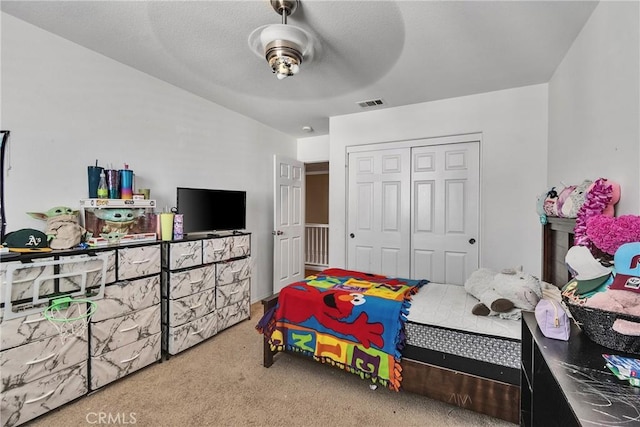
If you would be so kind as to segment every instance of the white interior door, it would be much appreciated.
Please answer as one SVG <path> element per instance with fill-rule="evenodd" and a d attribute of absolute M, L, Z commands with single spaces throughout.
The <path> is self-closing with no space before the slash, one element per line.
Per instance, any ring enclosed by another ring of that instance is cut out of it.
<path fill-rule="evenodd" d="M 285 285 L 304 279 L 304 164 L 298 161 L 275 155 L 274 160 L 274 227 L 273 231 L 274 247 L 274 263 L 273 267 L 274 273 L 273 282 L 274 286 L 273 293 L 279 292 Z"/>
<path fill-rule="evenodd" d="M 410 264 L 410 207 L 409 203 L 410 189 L 410 150 L 406 148 L 349 153 L 348 221 L 347 252 L 348 257 L 347 264 L 349 269 L 398 277 L 408 277 Z"/>
<path fill-rule="evenodd" d="M 474 142 L 416 147 L 412 149 L 412 191 L 411 206 L 412 216 L 411 261 L 412 269 L 411 278 L 426 278 L 434 282 L 456 284 L 462 285 L 468 276 L 479 267 L 478 237 L 479 221 L 479 142 Z"/>

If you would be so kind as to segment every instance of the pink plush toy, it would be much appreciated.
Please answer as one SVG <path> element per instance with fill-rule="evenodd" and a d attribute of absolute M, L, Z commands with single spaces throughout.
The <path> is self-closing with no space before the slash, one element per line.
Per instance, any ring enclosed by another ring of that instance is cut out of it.
<path fill-rule="evenodd" d="M 619 217 L 609 217 L 602 215 L 596 215 L 587 219 L 586 228 L 586 234 L 589 241 L 596 247 L 607 254 L 614 255 L 619 247 L 625 243 L 640 242 L 640 216 L 634 215 L 623 215 Z"/>
<path fill-rule="evenodd" d="M 620 185 L 617 183 L 606 179 L 600 178 L 605 186 L 610 186 L 609 192 L 611 197 L 601 213 L 604 215 L 610 217 L 614 217 L 614 210 L 616 205 L 620 199 Z M 589 187 L 588 194 L 592 192 L 592 191 L 597 194 L 597 191 L 593 190 L 596 185 L 597 181 Z"/>

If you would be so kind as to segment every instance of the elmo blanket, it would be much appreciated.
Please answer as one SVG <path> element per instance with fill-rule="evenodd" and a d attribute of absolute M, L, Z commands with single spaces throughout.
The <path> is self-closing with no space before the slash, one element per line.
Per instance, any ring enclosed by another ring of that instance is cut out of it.
<path fill-rule="evenodd" d="M 394 278 L 340 269 L 328 269 L 283 288 L 278 297 L 278 304 L 271 310 L 265 313 L 256 328 L 267 337 L 273 350 L 286 350 L 300 352 L 324 363 L 330 363 L 394 390 L 399 390 L 402 378 L 400 360 L 405 341 L 404 327 L 412 295 L 429 281 Z"/>

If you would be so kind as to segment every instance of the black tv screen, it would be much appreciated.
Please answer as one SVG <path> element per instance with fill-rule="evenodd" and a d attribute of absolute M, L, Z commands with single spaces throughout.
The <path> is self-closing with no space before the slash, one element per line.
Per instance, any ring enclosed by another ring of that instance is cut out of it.
<path fill-rule="evenodd" d="M 191 234 L 233 230 L 244 230 L 246 226 L 246 191 L 220 190 L 177 187 L 177 212 L 183 215 L 183 233 Z"/>

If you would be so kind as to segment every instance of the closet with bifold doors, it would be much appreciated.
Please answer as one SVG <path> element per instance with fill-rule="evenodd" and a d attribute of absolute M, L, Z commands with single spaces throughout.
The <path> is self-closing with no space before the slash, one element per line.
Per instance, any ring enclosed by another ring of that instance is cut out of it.
<path fill-rule="evenodd" d="M 350 269 L 406 278 L 427 278 L 433 282 L 462 285 L 470 273 L 478 269 L 479 259 L 478 230 L 479 221 L 480 135 L 454 136 L 348 147 L 347 230 L 347 267 Z"/>

